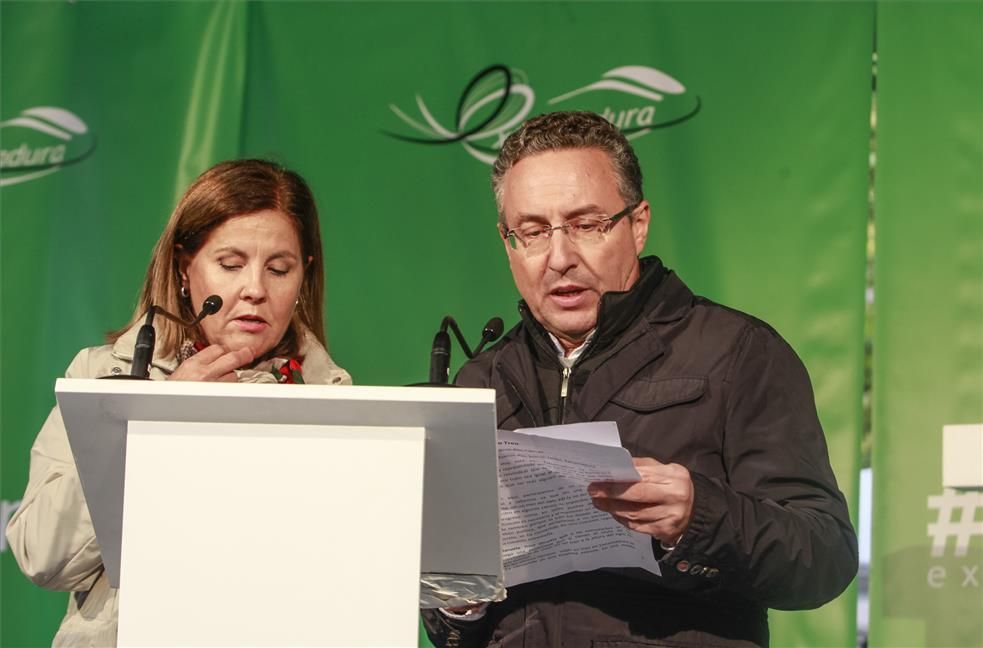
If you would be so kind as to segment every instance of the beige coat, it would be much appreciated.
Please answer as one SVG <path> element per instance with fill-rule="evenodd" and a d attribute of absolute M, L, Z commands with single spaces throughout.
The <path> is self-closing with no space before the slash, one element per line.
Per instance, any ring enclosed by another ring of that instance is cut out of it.
<path fill-rule="evenodd" d="M 74 463 L 60 411 L 57 406 L 52 409 L 31 450 L 29 481 L 19 509 L 9 521 L 6 534 L 12 551 L 23 573 L 36 584 L 47 589 L 72 592 L 67 612 L 53 641 L 52 646 L 112 646 L 116 645 L 118 604 L 117 590 L 110 587 L 102 565 L 100 552 Z M 65 372 L 67 378 L 96 378 L 119 373 L 128 374 L 138 327 L 134 327 L 112 345 L 82 349 Z M 334 363 L 314 336 L 307 332 L 301 346 L 304 382 L 315 384 L 352 384 L 349 374 Z M 176 369 L 177 360 L 154 356 L 150 379 L 163 380 Z M 275 382 L 271 373 L 261 370 L 245 370 L 238 373 L 240 382 Z"/>

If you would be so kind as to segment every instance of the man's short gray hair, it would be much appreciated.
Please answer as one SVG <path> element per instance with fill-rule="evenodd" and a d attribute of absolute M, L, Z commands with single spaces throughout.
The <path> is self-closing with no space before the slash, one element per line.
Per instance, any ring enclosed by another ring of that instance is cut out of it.
<path fill-rule="evenodd" d="M 554 112 L 535 117 L 527 121 L 506 139 L 493 166 L 492 185 L 501 224 L 505 224 L 503 201 L 503 180 L 506 173 L 522 159 L 547 151 L 570 149 L 597 148 L 608 155 L 618 180 L 619 192 L 627 206 L 636 204 L 643 199 L 641 169 L 637 158 L 628 141 L 618 128 L 596 113 L 588 112 Z"/>

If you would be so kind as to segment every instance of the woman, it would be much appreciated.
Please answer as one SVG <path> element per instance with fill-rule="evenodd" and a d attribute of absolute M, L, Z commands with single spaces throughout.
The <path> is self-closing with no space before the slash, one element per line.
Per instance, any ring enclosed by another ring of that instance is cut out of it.
<path fill-rule="evenodd" d="M 222 308 L 190 331 L 162 317 L 156 317 L 157 345 L 151 364 L 150 379 L 173 380 L 350 384 L 350 376 L 333 362 L 326 351 L 323 327 L 323 262 L 317 211 L 310 189 L 300 176 L 267 161 L 246 160 L 221 163 L 203 173 L 183 195 L 154 249 L 137 308 L 129 325 L 108 335 L 109 345 L 81 350 L 67 370 L 66 377 L 91 378 L 130 373 L 137 330 L 151 304 L 192 320 L 206 297 L 215 293 L 223 299 Z M 55 406 L 32 447 L 29 482 L 20 507 L 8 523 L 7 538 L 22 571 L 40 587 L 74 592 L 53 645 L 102 646 L 116 645 L 117 591 L 109 587 L 89 513 L 85 504 L 60 412 Z"/>

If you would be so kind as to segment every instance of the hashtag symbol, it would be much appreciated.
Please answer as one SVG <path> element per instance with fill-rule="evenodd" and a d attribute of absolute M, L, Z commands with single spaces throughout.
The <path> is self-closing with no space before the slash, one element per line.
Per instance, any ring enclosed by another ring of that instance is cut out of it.
<path fill-rule="evenodd" d="M 983 493 L 973 492 L 958 492 L 952 489 L 944 489 L 942 495 L 928 496 L 928 508 L 939 511 L 936 522 L 928 524 L 928 534 L 932 539 L 931 556 L 936 557 L 944 556 L 947 538 L 955 537 L 955 556 L 963 556 L 967 554 L 971 536 L 976 535 L 983 535 L 983 521 L 975 521 L 976 511 L 983 508 Z"/>

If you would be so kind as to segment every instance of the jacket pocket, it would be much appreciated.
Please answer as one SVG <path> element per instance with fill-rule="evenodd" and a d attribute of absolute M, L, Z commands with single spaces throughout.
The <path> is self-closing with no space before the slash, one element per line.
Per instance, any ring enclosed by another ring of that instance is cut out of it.
<path fill-rule="evenodd" d="M 622 407 L 639 412 L 651 412 L 671 406 L 696 401 L 706 392 L 708 380 L 706 377 L 677 377 L 650 381 L 643 379 L 635 379 L 611 399 L 612 402 Z"/>

